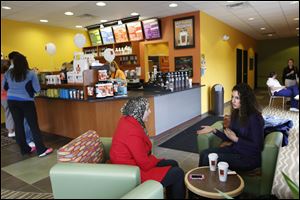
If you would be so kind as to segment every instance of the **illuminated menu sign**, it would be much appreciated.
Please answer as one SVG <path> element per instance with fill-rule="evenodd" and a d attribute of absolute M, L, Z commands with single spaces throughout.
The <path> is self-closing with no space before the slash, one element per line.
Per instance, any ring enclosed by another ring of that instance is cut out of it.
<path fill-rule="evenodd" d="M 114 43 L 114 39 L 113 32 L 111 27 L 104 27 L 106 28 L 101 28 L 100 30 L 103 42 L 103 44 L 110 44 Z"/>
<path fill-rule="evenodd" d="M 92 43 L 92 46 L 102 45 L 101 37 L 100 35 L 99 28 L 95 29 L 92 29 L 88 30 L 89 35 L 91 43 Z"/>
<path fill-rule="evenodd" d="M 136 21 L 136 22 L 127 23 L 127 30 L 128 28 L 129 37 L 130 41 L 136 41 L 143 40 L 143 35 L 141 23 L 140 21 Z"/>
<path fill-rule="evenodd" d="M 149 40 L 152 39 L 156 39 L 161 38 L 161 36 L 159 24 L 158 19 L 151 19 L 142 21 L 143 23 L 143 27 L 145 35 L 145 39 Z"/>
<path fill-rule="evenodd" d="M 114 26 L 113 25 L 113 30 L 115 38 L 116 43 L 127 42 L 128 42 L 128 39 L 127 32 L 125 24 L 120 25 Z"/>

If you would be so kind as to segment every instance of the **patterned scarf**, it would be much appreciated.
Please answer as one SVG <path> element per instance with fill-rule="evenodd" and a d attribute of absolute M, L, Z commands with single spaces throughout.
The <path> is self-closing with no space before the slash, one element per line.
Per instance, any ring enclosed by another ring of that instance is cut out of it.
<path fill-rule="evenodd" d="M 144 114 L 146 110 L 149 105 L 149 103 L 147 99 L 142 97 L 134 97 L 136 98 L 131 98 L 121 109 L 121 113 L 126 116 L 131 116 L 135 118 L 140 124 L 143 128 L 145 132 L 146 135 L 148 135 L 143 119 Z"/>

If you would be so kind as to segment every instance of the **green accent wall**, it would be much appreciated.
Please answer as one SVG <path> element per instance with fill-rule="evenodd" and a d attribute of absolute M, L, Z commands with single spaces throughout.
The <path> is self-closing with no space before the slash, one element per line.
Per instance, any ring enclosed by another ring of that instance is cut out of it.
<path fill-rule="evenodd" d="M 299 69 L 299 38 L 283 38 L 285 39 L 267 40 L 258 41 L 258 68 L 257 87 L 266 87 L 266 83 L 268 76 L 270 72 L 274 71 L 278 74 L 277 78 L 282 85 L 282 76 L 283 68 L 287 66 L 287 62 L 289 58 L 293 58 L 295 62 L 294 63 Z"/>

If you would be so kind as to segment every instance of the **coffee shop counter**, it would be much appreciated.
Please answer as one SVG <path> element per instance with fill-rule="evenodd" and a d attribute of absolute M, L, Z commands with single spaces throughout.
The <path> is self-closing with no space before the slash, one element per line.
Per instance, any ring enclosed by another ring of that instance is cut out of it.
<path fill-rule="evenodd" d="M 155 136 L 197 116 L 201 114 L 201 85 L 195 83 L 192 88 L 177 90 L 173 92 L 161 91 L 148 91 L 142 90 L 128 91 L 128 96 L 122 97 L 115 97 L 99 99 L 80 100 L 62 99 L 43 97 L 37 97 L 35 100 L 39 124 L 41 131 L 55 134 L 71 138 L 75 138 L 88 130 L 95 130 L 100 136 L 107 137 L 112 137 L 121 116 L 120 108 L 126 103 L 129 98 L 133 97 L 142 96 L 148 99 L 150 104 L 151 113 L 147 122 L 145 123 L 150 136 Z"/>

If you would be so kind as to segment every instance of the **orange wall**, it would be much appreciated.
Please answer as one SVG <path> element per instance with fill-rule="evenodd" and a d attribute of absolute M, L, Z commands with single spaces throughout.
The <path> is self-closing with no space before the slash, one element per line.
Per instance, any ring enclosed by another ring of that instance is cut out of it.
<path fill-rule="evenodd" d="M 172 16 L 166 17 L 161 19 L 162 39 L 158 40 L 150 41 L 146 41 L 140 42 L 140 62 L 142 69 L 142 74 L 146 73 L 148 69 L 148 55 L 147 45 L 152 44 L 167 43 L 169 47 L 169 57 L 170 71 L 175 71 L 175 57 L 188 56 L 193 56 L 193 83 L 200 83 L 200 14 L 197 10 L 197 12 L 193 12 Z M 195 36 L 194 34 L 195 40 L 195 47 L 191 48 L 179 49 L 174 49 L 174 42 L 173 23 L 173 19 L 185 17 L 189 16 L 194 16 L 195 24 Z"/>

